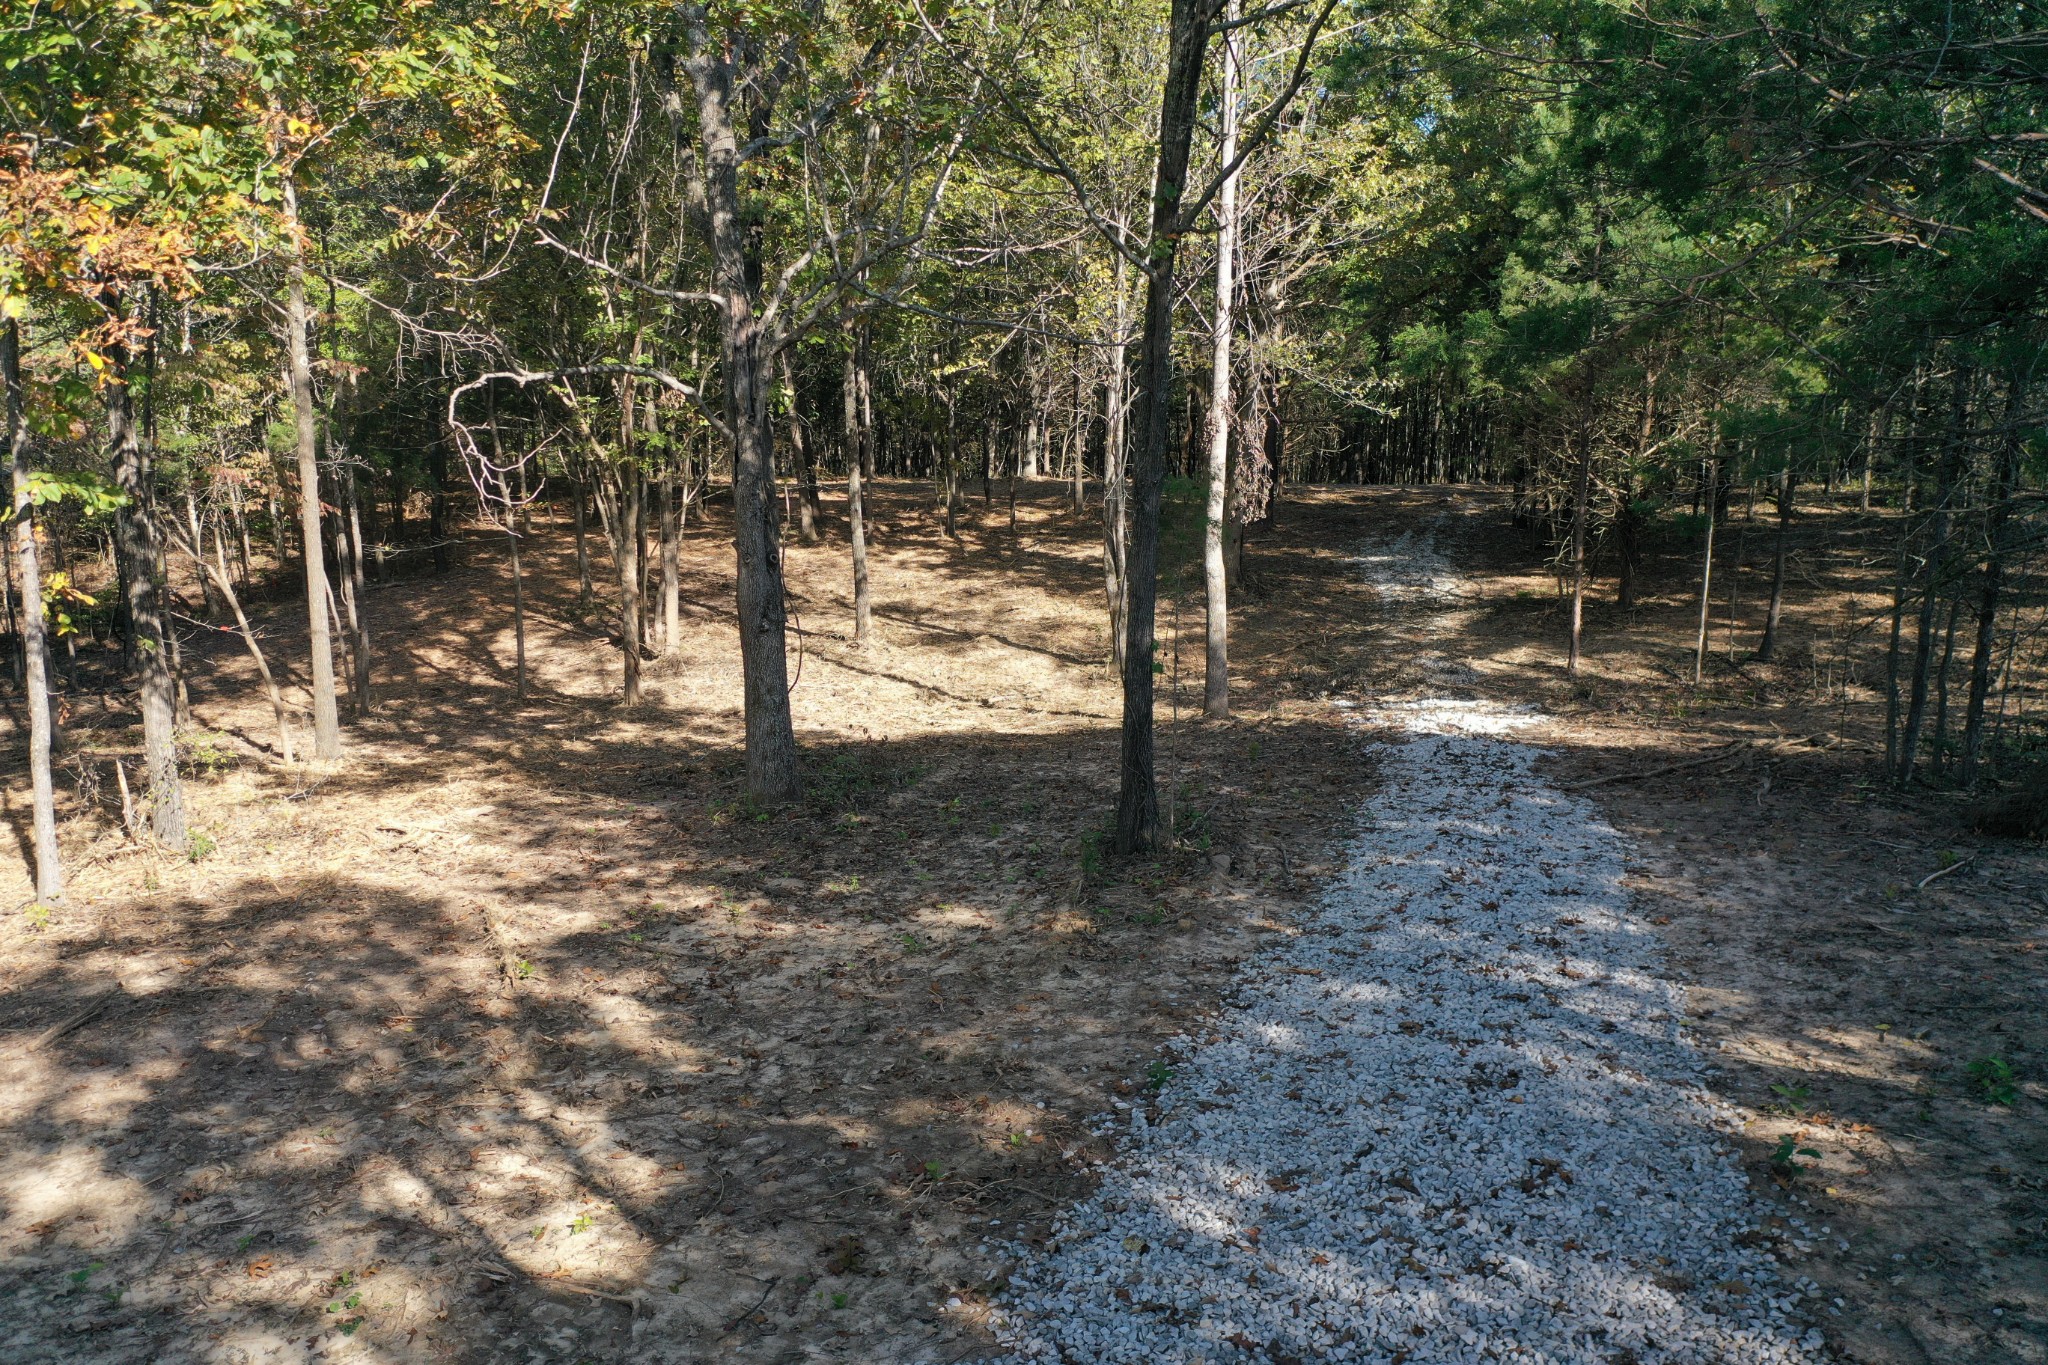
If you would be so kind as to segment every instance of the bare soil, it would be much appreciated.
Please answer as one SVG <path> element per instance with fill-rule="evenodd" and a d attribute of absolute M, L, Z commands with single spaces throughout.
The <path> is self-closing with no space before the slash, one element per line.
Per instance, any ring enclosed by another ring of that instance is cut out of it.
<path fill-rule="evenodd" d="M 1124 864 L 1101 852 L 1115 781 L 1116 686 L 1106 666 L 1096 515 L 1065 512 L 1052 484 L 1022 489 L 1014 532 L 1002 502 L 972 502 L 955 541 L 906 484 L 879 490 L 875 641 L 851 645 L 843 542 L 788 549 L 803 659 L 793 698 L 812 791 L 804 807 L 764 812 L 742 800 L 730 544 L 719 506 L 688 535 L 683 636 L 635 711 L 617 705 L 620 656 L 600 613 L 580 610 L 570 535 L 543 518 L 528 550 L 533 696 L 513 697 L 509 569 L 481 531 L 455 570 L 373 590 L 378 696 L 332 771 L 277 766 L 268 711 L 233 635 L 192 637 L 194 821 L 215 847 L 191 863 L 122 836 L 111 765 L 137 738 L 117 699 L 74 706 L 65 794 L 72 902 L 0 930 L 0 1359 L 38 1361 L 734 1361 L 967 1359 L 987 1349 L 980 1321 L 1004 1268 L 982 1239 L 1040 1236 L 1102 1155 L 1086 1117 L 1147 1100 L 1161 1045 L 1214 1007 L 1237 962 L 1318 890 L 1372 775 L 1338 700 L 1457 691 L 1544 706 L 1559 779 L 1588 782 L 1691 760 L 1742 739 L 1715 763 L 1587 789 L 1640 848 L 1639 886 L 1687 973 L 1724 1092 L 1746 1108 L 1758 1187 L 1826 1236 L 1782 1226 L 1784 1253 L 1843 1302 L 1825 1328 L 1851 1362 L 2048 1362 L 2048 1094 L 2043 1084 L 2048 865 L 2041 848 L 1972 834 L 1955 799 L 1875 785 L 1872 614 L 1883 593 L 1861 543 L 1882 521 L 1819 509 L 1803 519 L 1785 662 L 1737 660 L 1691 687 L 1685 547 L 1655 561 L 1638 611 L 1591 610 L 1587 675 L 1564 679 L 1556 585 L 1492 491 L 1293 490 L 1274 531 L 1253 545 L 1234 641 L 1237 720 L 1199 722 L 1199 593 L 1165 607 L 1161 761 L 1177 842 L 1161 857 Z M 1384 628 L 1348 556 L 1366 531 L 1433 521 L 1473 587 L 1426 646 L 1461 665 L 1454 678 L 1419 666 L 1424 642 Z M 1996 1104 L 1967 1068 L 1995 1056 L 2014 1069 L 2012 1103 Z M 284 607 L 264 627 L 274 663 L 304 665 Z M 1768 1159 L 1785 1133 L 1822 1154 L 1789 1175 Z M 19 837 L 27 796 L 17 769 L 4 792 Z"/>
<path fill-rule="evenodd" d="M 1240 720 L 1195 724 L 1169 621 L 1160 771 L 1178 842 L 1165 856 L 1124 864 L 1102 851 L 1115 780 L 1118 691 L 1106 665 L 1096 514 L 1069 514 L 1047 484 L 1027 490 L 1014 533 L 1002 503 L 973 505 L 953 541 L 909 485 L 877 496 L 876 640 L 853 647 L 843 543 L 788 550 L 803 651 L 793 701 L 811 778 L 806 806 L 760 811 L 743 800 L 729 540 L 717 508 L 687 539 L 685 623 L 674 659 L 651 664 L 644 705 L 618 706 L 620 656 L 598 613 L 579 612 L 571 535 L 543 520 L 528 553 L 533 696 L 514 699 L 508 565 L 480 532 L 457 570 L 372 591 L 377 709 L 349 726 L 347 762 L 329 771 L 278 767 L 269 715 L 234 636 L 192 638 L 194 825 L 215 847 L 196 863 L 163 856 L 121 836 L 111 762 L 137 742 L 128 714 L 82 708 L 72 723 L 65 815 L 74 893 L 46 922 L 19 915 L 0 938 L 0 1359 L 73 1361 L 950 1359 L 975 1351 L 996 1262 L 981 1239 L 1039 1236 L 1100 1154 L 1083 1118 L 1146 1099 L 1160 1043 L 1211 1006 L 1240 958 L 1327 874 L 1330 837 L 1365 791 L 1356 742 L 1317 701 L 1312 645 L 1371 608 L 1342 561 L 1350 514 L 1304 516 L 1254 556 L 1255 586 L 1238 633 Z M 302 651 L 282 607 L 265 629 L 276 662 Z"/>

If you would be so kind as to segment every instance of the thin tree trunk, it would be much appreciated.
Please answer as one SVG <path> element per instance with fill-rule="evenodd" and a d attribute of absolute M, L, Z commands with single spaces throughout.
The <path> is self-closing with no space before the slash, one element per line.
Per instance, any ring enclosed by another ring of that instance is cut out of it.
<path fill-rule="evenodd" d="M 1128 475 L 1126 347 L 1124 340 L 1128 326 L 1125 258 L 1119 253 L 1113 266 L 1113 335 L 1105 391 L 1105 438 L 1103 484 L 1104 558 L 1105 587 L 1114 664 L 1121 675 L 1125 660 L 1127 608 Z"/>
<path fill-rule="evenodd" d="M 642 645 L 641 622 L 641 576 L 639 560 L 640 481 L 634 468 L 623 465 L 619 472 L 618 500 L 613 513 L 612 541 L 615 548 L 615 566 L 621 594 L 619 620 L 623 661 L 623 704 L 630 709 L 641 702 Z"/>
<path fill-rule="evenodd" d="M 4 385 L 6 417 L 10 452 L 15 551 L 23 603 L 19 625 L 29 727 L 28 758 L 32 797 L 32 839 L 36 901 L 53 904 L 64 900 L 65 885 L 56 830 L 52 760 L 53 736 L 49 682 L 49 664 L 40 581 L 40 568 L 35 533 L 28 431 L 23 410 L 18 322 L 10 317 L 0 327 L 0 385 Z"/>
<path fill-rule="evenodd" d="M 1968 372 L 1959 372 L 1953 382 L 1951 412 L 1944 454 L 1937 471 L 1916 633 L 1912 678 L 1895 780 L 1900 787 L 1912 781 L 1927 711 L 1935 645 L 1934 622 L 1952 530 L 1952 497 L 1961 458 L 1962 425 L 1967 415 Z"/>
<path fill-rule="evenodd" d="M 1085 368 L 1082 363 L 1080 343 L 1076 342 L 1074 350 L 1074 408 L 1070 425 L 1071 501 L 1073 509 L 1077 512 L 1085 510 L 1086 451 L 1088 399 Z"/>
<path fill-rule="evenodd" d="M 160 538 L 150 468 L 133 420 L 127 347 L 110 347 L 106 399 L 114 479 L 128 500 L 115 514 L 117 551 L 126 573 L 124 592 L 139 671 L 139 701 L 144 733 L 144 761 L 152 829 L 157 839 L 182 854 L 189 840 L 176 757 L 176 683 L 159 588 L 154 574 Z"/>
<path fill-rule="evenodd" d="M 660 481 L 661 625 L 661 646 L 664 657 L 677 657 L 680 652 L 680 524 L 676 473 L 671 469 L 664 473 Z"/>
<path fill-rule="evenodd" d="M 588 489 L 585 480 L 579 476 L 573 482 L 575 552 L 579 579 L 579 607 L 587 610 L 594 596 L 588 549 L 587 528 Z"/>
<path fill-rule="evenodd" d="M 782 360 L 784 381 L 790 392 L 789 430 L 792 447 L 796 454 L 799 476 L 798 518 L 800 544 L 815 545 L 819 539 L 817 527 L 819 500 L 815 450 L 806 436 L 803 421 L 797 410 L 798 394 L 793 367 L 786 352 Z"/>
<path fill-rule="evenodd" d="M 1700 583 L 1700 595 L 1693 679 L 1695 687 L 1701 683 L 1706 652 L 1710 611 L 1717 500 L 1710 489 L 1703 488 L 1698 496 L 1704 501 L 1707 511 L 1707 522 Z M 1705 478 L 1708 484 L 1717 485 L 1719 481 L 1718 456 L 1708 459 Z"/>
<path fill-rule="evenodd" d="M 288 172 L 281 181 L 287 221 L 287 316 L 289 383 L 295 418 L 296 463 L 300 486 L 300 520 L 311 659 L 314 756 L 324 761 L 340 758 L 341 748 L 333 655 L 326 614 L 327 582 L 323 548 L 316 423 L 307 335 L 308 326 L 303 256 L 298 237 L 298 208 L 294 178 Z"/>
<path fill-rule="evenodd" d="M 1580 450 L 1573 490 L 1572 530 L 1572 583 L 1566 675 L 1573 678 L 1579 677 L 1582 648 L 1583 615 L 1586 581 L 1586 533 L 1592 451 L 1590 431 L 1583 424 L 1579 433 Z"/>
<path fill-rule="evenodd" d="M 2007 557 L 2012 493 L 2017 485 L 2022 444 L 2016 436 L 2007 436 L 1991 494 L 1991 504 L 1987 517 L 1987 551 L 1982 567 L 1961 760 L 1960 779 L 1964 787 L 1974 787 L 1980 779 L 1984 734 L 1983 724 L 1995 646 L 1996 618 L 2000 603 Z M 2017 405 L 2019 387 L 2016 381 L 2008 405 L 2008 424 Z"/>
<path fill-rule="evenodd" d="M 244 498 L 239 482 L 229 481 L 230 500 L 236 533 L 240 591 L 245 595 L 250 592 L 252 552 L 251 539 Z"/>
<path fill-rule="evenodd" d="M 1210 25 L 1220 6 L 1217 0 L 1173 0 L 1169 20 L 1169 58 L 1162 93 L 1157 160 L 1145 260 L 1147 292 L 1138 395 L 1130 546 L 1128 554 L 1119 794 L 1114 844 L 1121 854 L 1156 848 L 1161 838 L 1154 747 L 1154 654 L 1160 509 L 1170 422 L 1175 261 L 1183 230 L 1181 212 Z"/>
<path fill-rule="evenodd" d="M 515 638 L 515 698 L 522 702 L 527 699 L 526 632 L 523 574 L 518 517 L 525 504 L 519 503 L 519 511 L 514 511 L 514 500 L 506 477 L 504 454 L 495 401 L 495 384 L 486 385 L 488 434 L 491 442 L 491 467 L 497 483 L 500 500 L 505 509 L 504 525 L 512 574 Z M 523 472 L 526 463 L 522 458 L 520 467 Z"/>
<path fill-rule="evenodd" d="M 351 626 L 354 632 L 355 693 L 360 714 L 367 716 L 375 713 L 375 697 L 372 685 L 372 661 L 365 565 L 365 552 L 358 492 L 353 465 L 344 465 L 342 473 L 344 489 L 347 543 L 349 548 L 349 585 L 347 593 Z"/>
<path fill-rule="evenodd" d="M 1774 539 L 1771 587 L 1765 629 L 1756 657 L 1761 663 L 1774 661 L 1782 619 L 1788 533 L 1793 511 L 1796 477 L 1789 467 L 1780 476 L 1777 505 L 1778 522 Z"/>
<path fill-rule="evenodd" d="M 1946 770 L 1946 740 L 1949 709 L 1949 685 L 1954 655 L 1956 630 L 1961 611 L 1962 596 L 1958 593 L 1950 598 L 1939 664 L 1935 672 L 1934 690 L 1935 694 L 1933 731 L 1930 749 L 1934 771 L 1938 775 Z"/>
<path fill-rule="evenodd" d="M 249 622 L 238 596 L 233 589 L 225 556 L 217 531 L 215 543 L 216 564 L 208 567 L 202 557 L 194 558 L 203 571 L 212 574 L 236 621 L 239 633 L 255 664 L 273 710 L 274 720 L 278 730 L 281 761 L 288 766 L 296 761 L 287 705 Z"/>
<path fill-rule="evenodd" d="M 1225 542 L 1232 398 L 1231 361 L 1235 285 L 1234 270 L 1238 228 L 1237 199 L 1238 173 L 1231 173 L 1219 189 L 1214 212 L 1218 226 L 1213 335 L 1203 562 L 1205 601 L 1205 659 L 1204 716 L 1221 720 L 1229 716 L 1229 590 Z M 1237 156 L 1239 119 L 1237 34 L 1228 33 L 1223 37 L 1218 158 L 1226 166 Z M 1236 18 L 1237 0 L 1226 0 L 1225 19 Z"/>
<path fill-rule="evenodd" d="M 858 417 L 858 351 L 861 341 L 856 334 L 849 343 L 843 387 L 843 416 L 847 445 L 848 479 L 848 515 L 853 579 L 854 641 L 856 645 L 864 644 L 869 636 L 871 624 L 871 599 L 863 498 L 862 471 L 866 458 L 866 431 Z"/>

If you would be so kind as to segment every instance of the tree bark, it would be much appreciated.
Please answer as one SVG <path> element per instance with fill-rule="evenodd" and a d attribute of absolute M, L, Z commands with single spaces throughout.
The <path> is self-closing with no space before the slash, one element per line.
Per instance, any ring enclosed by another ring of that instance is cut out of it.
<path fill-rule="evenodd" d="M 1228 638 L 1229 634 L 1229 586 L 1225 548 L 1231 418 L 1233 408 L 1231 362 L 1235 284 L 1234 270 L 1238 228 L 1237 198 L 1238 174 L 1232 171 L 1219 189 L 1215 210 L 1218 228 L 1207 473 L 1208 477 L 1203 554 L 1205 601 L 1205 660 L 1204 715 L 1213 720 L 1229 716 Z M 1220 100 L 1218 158 L 1225 166 L 1236 158 L 1238 143 L 1238 61 L 1233 33 L 1223 38 Z M 1236 17 L 1236 0 L 1227 0 L 1225 18 Z"/>
<path fill-rule="evenodd" d="M 590 566 L 587 530 L 588 490 L 584 478 L 578 477 L 572 482 L 572 494 L 574 501 L 574 541 L 579 583 L 578 607 L 588 610 L 594 595 Z"/>
<path fill-rule="evenodd" d="M 1121 675 L 1125 660 L 1127 608 L 1128 481 L 1127 394 L 1125 334 L 1128 326 L 1125 258 L 1119 253 L 1113 267 L 1113 331 L 1105 390 L 1105 438 L 1103 466 L 1104 575 L 1114 664 Z"/>
<path fill-rule="evenodd" d="M 773 433 L 769 418 L 767 368 L 774 340 L 763 328 L 757 305 L 760 282 L 758 239 L 748 229 L 739 183 L 740 149 L 734 126 L 735 46 L 712 34 L 707 5 L 692 4 L 682 7 L 688 47 L 681 64 L 695 95 L 698 181 L 721 328 L 725 418 L 732 436 L 738 610 L 744 694 L 747 792 L 756 801 L 784 804 L 801 796 L 801 780 L 789 698 L 784 578 L 775 522 Z"/>
<path fill-rule="evenodd" d="M 672 468 L 664 472 L 660 482 L 661 626 L 663 656 L 673 658 L 680 654 L 680 545 L 681 523 L 676 473 Z"/>
<path fill-rule="evenodd" d="M 1572 571 L 1568 652 L 1566 671 L 1567 677 L 1578 678 L 1582 651 L 1583 615 L 1586 581 L 1586 538 L 1592 446 L 1591 432 L 1582 424 L 1579 434 L 1580 452 L 1574 481 L 1571 537 Z"/>
<path fill-rule="evenodd" d="M 1126 854 L 1155 849 L 1160 839 L 1154 744 L 1154 657 L 1160 510 L 1170 423 L 1175 262 L 1183 227 L 1181 212 L 1210 25 L 1220 6 L 1218 0 L 1173 0 L 1169 20 L 1169 57 L 1162 92 L 1158 155 L 1146 252 L 1146 312 L 1140 358 L 1130 546 L 1128 554 L 1119 796 L 1115 832 L 1116 850 Z"/>
<path fill-rule="evenodd" d="M 22 609 L 19 623 L 29 728 L 28 758 L 32 795 L 32 842 L 36 901 L 47 903 L 62 902 L 66 891 L 56 830 L 52 760 L 53 737 L 49 683 L 49 664 L 30 483 L 32 472 L 19 361 L 19 326 L 11 317 L 0 326 L 0 385 L 4 385 L 13 501 L 15 554 L 19 572 Z"/>
<path fill-rule="evenodd" d="M 1707 511 L 1706 535 L 1702 561 L 1700 595 L 1693 679 L 1695 687 L 1702 682 L 1704 659 L 1706 655 L 1712 584 L 1712 572 L 1718 501 L 1712 486 L 1719 484 L 1719 461 L 1717 454 L 1706 462 L 1705 483 L 1696 498 L 1695 507 L 1704 501 Z"/>
<path fill-rule="evenodd" d="M 155 568 L 161 540 L 154 501 L 150 463 L 138 437 L 133 417 L 129 357 L 125 344 L 109 347 L 106 401 L 114 480 L 128 500 L 115 514 L 117 552 L 125 572 L 124 595 L 137 656 L 139 701 L 144 733 L 144 762 L 153 835 L 161 842 L 182 853 L 189 844 L 176 756 L 176 682 Z"/>
<path fill-rule="evenodd" d="M 340 758 L 341 748 L 332 644 L 328 628 L 326 601 L 328 591 L 323 545 L 316 422 L 307 335 L 308 319 L 305 294 L 303 253 L 298 237 L 299 219 L 294 177 L 288 172 L 282 179 L 288 246 L 286 258 L 289 383 L 294 412 L 296 460 L 300 489 L 300 520 L 311 658 L 314 757 L 323 761 Z"/>
<path fill-rule="evenodd" d="M 1976 625 L 1959 776 L 1964 787 L 1974 787 L 1981 777 L 1984 719 L 1995 643 L 1996 619 L 2001 601 L 2005 567 L 2009 551 L 2011 499 L 2017 484 L 2023 445 L 2016 433 L 2005 437 L 1987 516 L 1987 547 L 1978 594 Z M 2008 406 L 2008 427 L 2018 403 L 2019 385 L 2016 380 Z"/>
<path fill-rule="evenodd" d="M 1757 654 L 1759 662 L 1773 662 L 1781 628 L 1788 533 L 1793 510 L 1796 475 L 1788 468 L 1781 473 L 1778 495 L 1778 522 L 1774 539 L 1771 589 L 1765 629 Z"/>
<path fill-rule="evenodd" d="M 504 521 L 513 586 L 515 642 L 515 698 L 523 703 L 527 697 L 526 639 L 525 609 L 519 526 L 510 487 L 506 477 L 502 442 L 495 399 L 495 384 L 486 385 L 488 431 L 491 443 L 491 468 L 497 484 L 501 504 L 504 508 Z"/>
<path fill-rule="evenodd" d="M 1895 782 L 1903 787 L 1912 781 L 1927 713 L 1936 635 L 1934 624 L 1952 532 L 1952 499 L 1962 456 L 1962 432 L 1967 413 L 1967 396 L 1971 381 L 1968 371 L 1959 372 L 1953 382 L 1951 412 L 1943 456 L 1937 469 L 1916 631 L 1914 658 Z"/>
<path fill-rule="evenodd" d="M 789 392 L 789 426 L 792 446 L 797 456 L 799 479 L 799 541 L 806 546 L 816 544 L 819 538 L 818 527 L 819 495 L 815 451 L 812 443 L 806 437 L 803 421 L 798 411 L 799 395 L 793 366 L 785 352 L 782 364 L 784 380 Z"/>
<path fill-rule="evenodd" d="M 849 343 L 843 385 L 843 418 L 847 447 L 848 477 L 848 513 L 853 583 L 854 643 L 861 646 L 868 640 L 871 626 L 871 605 L 869 571 L 863 499 L 862 471 L 866 460 L 866 429 L 860 420 L 859 403 L 859 351 L 864 339 L 849 329 Z"/>

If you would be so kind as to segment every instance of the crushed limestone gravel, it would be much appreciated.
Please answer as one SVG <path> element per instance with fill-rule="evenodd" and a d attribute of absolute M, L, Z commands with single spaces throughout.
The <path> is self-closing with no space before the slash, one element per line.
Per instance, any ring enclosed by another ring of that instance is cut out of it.
<path fill-rule="evenodd" d="M 1378 709 L 1407 739 L 1378 747 L 1382 789 L 1359 820 L 1344 873 L 1292 936 L 1254 961 L 1226 1010 L 1180 1048 L 1185 1055 L 1153 1099 L 1106 1118 L 1126 1136 L 1097 1193 L 1068 1214 L 1045 1249 L 1027 1252 L 992 1323 L 1009 1362 L 1185 1363 L 1350 1361 L 1417 1365 L 1809 1365 L 1825 1350 L 1755 1230 L 1761 1214 L 1725 1137 L 1738 1120 L 1701 1085 L 1702 1063 L 1680 1034 L 1681 990 L 1662 974 L 1655 933 L 1630 913 L 1622 841 L 1587 802 L 1563 793 L 1532 770 L 1540 751 L 1511 737 L 1530 717 L 1481 703 L 1434 700 Z M 1406 546 L 1378 562 L 1407 566 L 1388 594 L 1436 589 L 1446 576 L 1430 546 Z"/>

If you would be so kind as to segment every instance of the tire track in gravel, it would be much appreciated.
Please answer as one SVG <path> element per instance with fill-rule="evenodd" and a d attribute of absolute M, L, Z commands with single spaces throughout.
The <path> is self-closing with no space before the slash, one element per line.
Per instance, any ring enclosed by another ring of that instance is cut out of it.
<path fill-rule="evenodd" d="M 1723 1134 L 1737 1122 L 1701 1085 L 1701 1060 L 1679 1034 L 1680 988 L 1664 976 L 1655 933 L 1632 915 L 1623 881 L 1625 844 L 1589 803 L 1562 793 L 1532 770 L 1541 751 L 1512 737 L 1536 718 L 1494 704 L 1426 697 L 1378 706 L 1369 719 L 1403 738 L 1377 745 L 1382 789 L 1355 826 L 1346 870 L 1293 935 L 1249 966 L 1228 1009 L 1187 1040 L 1154 1124 L 1138 1109 L 1096 1195 L 1071 1211 L 1044 1252 L 1026 1258 L 993 1325 L 1012 1362 L 1368 1362 L 1425 1365 L 1805 1365 L 1825 1358 L 1821 1336 L 1797 1320 L 1805 1284 L 1784 1284 L 1754 1230 L 1760 1215 Z M 1366 546 L 1358 561 L 1392 612 L 1439 609 L 1457 581 L 1427 533 Z M 1424 649 L 1411 676 L 1440 679 L 1461 667 Z"/>

